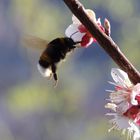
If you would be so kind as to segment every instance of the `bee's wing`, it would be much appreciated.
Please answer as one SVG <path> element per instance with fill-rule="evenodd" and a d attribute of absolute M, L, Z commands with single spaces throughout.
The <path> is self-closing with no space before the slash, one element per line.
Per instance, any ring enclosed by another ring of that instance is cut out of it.
<path fill-rule="evenodd" d="M 22 41 L 21 41 L 23 45 L 23 46 L 31 48 L 42 49 L 42 50 L 46 48 L 48 44 L 48 41 L 44 39 L 42 39 L 38 37 L 30 35 L 25 35 L 27 36 L 22 37 Z"/>

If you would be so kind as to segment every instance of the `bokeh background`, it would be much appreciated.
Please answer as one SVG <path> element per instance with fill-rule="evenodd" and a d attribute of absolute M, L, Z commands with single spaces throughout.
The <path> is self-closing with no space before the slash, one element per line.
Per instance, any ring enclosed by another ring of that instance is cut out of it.
<path fill-rule="evenodd" d="M 109 111 L 103 108 L 107 101 L 104 99 L 108 98 L 108 93 L 104 90 L 114 88 L 106 82 L 108 81 L 112 81 L 110 74 L 111 67 L 117 67 L 107 54 L 102 50 L 98 44 L 92 44 L 88 49 L 77 49 L 68 57 L 67 61 L 60 66 L 58 70 L 59 82 L 57 87 L 53 89 L 53 81 L 50 81 L 42 77 L 38 71 L 36 66 L 41 52 L 38 49 L 26 48 L 21 45 L 21 37 L 24 34 L 28 34 L 35 35 L 44 39 L 51 40 L 59 36 L 64 36 L 65 30 L 70 23 L 71 25 L 71 16 L 72 14 L 66 6 L 61 0 L 0 0 L 0 139 L 5 140 L 96 140 L 125 140 L 126 136 L 122 136 L 120 132 L 113 131 L 109 134 L 107 130 L 111 127 L 108 123 L 108 118 L 104 115 Z M 112 29 L 112 37 L 121 48 L 121 49 L 138 70 L 140 70 L 140 66 L 139 62 L 140 56 L 140 4 L 139 0 L 116 0 L 81 0 L 85 7 L 92 9 L 96 12 L 97 17 L 101 18 L 103 23 L 104 18 L 108 18 L 110 20 Z"/>

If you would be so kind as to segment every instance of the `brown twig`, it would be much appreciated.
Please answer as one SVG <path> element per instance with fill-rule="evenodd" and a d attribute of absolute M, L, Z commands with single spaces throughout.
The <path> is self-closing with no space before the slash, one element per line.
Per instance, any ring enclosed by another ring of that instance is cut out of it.
<path fill-rule="evenodd" d="M 91 20 L 90 19 L 86 13 L 84 9 L 84 6 L 77 0 L 63 0 L 65 3 L 69 8 L 72 12 L 81 22 L 87 29 L 96 39 L 100 45 L 106 52 L 115 62 L 119 67 L 127 73 L 130 79 L 134 84 L 139 83 L 140 83 L 140 74 L 136 69 L 129 61 L 121 51 L 118 46 L 111 38 L 112 37 L 107 36 L 105 33 L 100 30 L 96 23 L 95 23 Z"/>

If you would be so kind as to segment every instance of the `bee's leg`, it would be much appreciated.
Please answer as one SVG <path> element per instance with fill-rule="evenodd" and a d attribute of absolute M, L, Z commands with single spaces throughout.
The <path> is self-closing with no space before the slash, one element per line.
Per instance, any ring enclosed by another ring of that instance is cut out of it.
<path fill-rule="evenodd" d="M 56 72 L 57 67 L 56 66 L 55 64 L 52 64 L 51 67 L 53 75 L 55 82 L 55 86 L 54 84 L 55 88 L 57 86 L 58 78 Z"/>

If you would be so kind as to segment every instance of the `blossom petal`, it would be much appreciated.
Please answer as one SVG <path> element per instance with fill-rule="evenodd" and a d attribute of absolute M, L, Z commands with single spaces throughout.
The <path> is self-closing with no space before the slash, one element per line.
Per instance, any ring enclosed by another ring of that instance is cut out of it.
<path fill-rule="evenodd" d="M 86 33 L 82 33 L 78 32 L 72 36 L 70 37 L 72 38 L 74 42 L 82 41 L 82 39 L 85 34 Z"/>
<path fill-rule="evenodd" d="M 90 9 L 86 9 L 86 12 L 92 21 L 96 22 L 96 15 L 94 11 Z"/>
<path fill-rule="evenodd" d="M 101 19 L 99 17 L 97 20 L 97 23 L 100 27 L 101 25 Z"/>
<path fill-rule="evenodd" d="M 140 140 L 140 132 L 134 132 L 133 140 Z"/>
<path fill-rule="evenodd" d="M 65 32 L 65 35 L 68 37 L 72 38 L 74 42 L 81 41 L 82 41 L 82 39 L 85 34 L 86 33 L 81 33 L 78 28 L 78 25 L 76 24 L 72 24 L 69 26 L 68 27 Z"/>
<path fill-rule="evenodd" d="M 94 41 L 92 37 L 91 37 L 87 34 L 85 34 L 82 39 L 81 46 L 85 47 L 86 49 L 91 43 L 92 45 L 93 40 Z"/>
<path fill-rule="evenodd" d="M 73 24 L 81 24 L 81 23 L 76 16 L 72 15 L 72 20 Z"/>
<path fill-rule="evenodd" d="M 92 21 L 96 22 L 96 16 L 94 11 L 90 9 L 85 9 L 86 12 Z M 77 18 L 77 16 L 76 18 L 73 14 L 72 18 L 73 24 L 81 24 L 81 23 Z"/>
<path fill-rule="evenodd" d="M 77 24 L 71 24 L 71 26 L 70 24 L 66 30 L 65 29 L 65 34 L 67 37 L 71 37 L 71 35 L 80 30 L 78 28 L 79 25 Z"/>
<path fill-rule="evenodd" d="M 116 121 L 116 125 L 117 124 L 119 128 L 123 129 L 127 129 L 129 126 L 129 119 L 125 117 L 121 116 L 119 116 L 119 115 L 115 117 Z"/>
<path fill-rule="evenodd" d="M 82 24 L 78 26 L 78 28 L 81 33 L 85 33 L 88 32 L 84 25 L 83 26 Z"/>
<path fill-rule="evenodd" d="M 116 129 L 126 129 L 130 126 L 129 123 L 129 119 L 126 117 L 120 115 L 116 113 L 112 114 L 107 113 L 109 114 L 106 115 L 113 115 L 114 117 L 111 121 L 110 119 L 110 123 L 114 124 Z"/>
<path fill-rule="evenodd" d="M 121 102 L 121 103 L 117 105 L 117 111 L 121 113 L 121 114 L 126 112 L 130 107 L 129 103 L 125 101 Z"/>
<path fill-rule="evenodd" d="M 112 68 L 111 73 L 113 80 L 120 86 L 124 87 L 128 87 L 132 85 L 128 77 L 127 73 L 126 73 L 120 69 L 114 68 Z"/>
<path fill-rule="evenodd" d="M 134 105 L 138 105 L 139 101 L 138 98 L 140 95 L 140 83 L 138 83 L 138 84 L 134 86 L 132 91 L 131 98 L 131 103 Z"/>
<path fill-rule="evenodd" d="M 131 120 L 130 125 L 130 129 L 129 127 L 130 131 L 134 131 L 134 133 L 133 140 L 139 140 L 140 138 L 140 131 L 139 126 L 138 126 L 133 122 Z"/>

